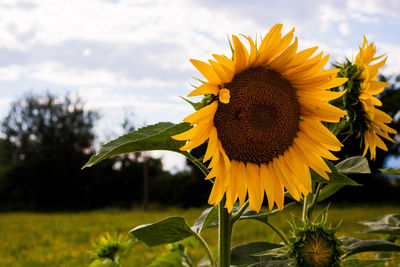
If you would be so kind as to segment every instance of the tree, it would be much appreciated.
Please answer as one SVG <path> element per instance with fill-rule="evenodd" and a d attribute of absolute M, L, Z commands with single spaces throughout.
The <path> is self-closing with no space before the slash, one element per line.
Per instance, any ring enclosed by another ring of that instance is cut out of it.
<path fill-rule="evenodd" d="M 30 94 L 13 103 L 8 114 L 1 125 L 5 138 L 1 143 L 2 151 L 0 158 L 1 165 L 6 166 L 0 181 L 0 194 L 1 204 L 10 208 L 39 209 L 53 209 L 62 205 L 72 207 L 79 205 L 79 200 L 75 198 L 83 189 L 75 186 L 83 181 L 83 174 L 80 170 L 82 163 L 88 159 L 93 150 L 92 146 L 95 136 L 93 130 L 94 123 L 99 117 L 98 113 L 84 110 L 80 97 L 73 99 L 69 96 L 59 99 L 49 93 L 44 96 Z"/>

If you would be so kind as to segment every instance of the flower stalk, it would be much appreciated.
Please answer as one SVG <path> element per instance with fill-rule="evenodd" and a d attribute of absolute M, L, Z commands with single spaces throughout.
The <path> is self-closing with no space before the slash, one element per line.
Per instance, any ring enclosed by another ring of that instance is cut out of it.
<path fill-rule="evenodd" d="M 218 267 L 230 267 L 230 248 L 231 244 L 232 224 L 231 216 L 228 212 L 226 208 L 224 208 L 225 202 L 225 196 L 218 206 L 219 214 L 219 220 L 218 243 L 218 251 L 219 249 L 218 256 Z"/>

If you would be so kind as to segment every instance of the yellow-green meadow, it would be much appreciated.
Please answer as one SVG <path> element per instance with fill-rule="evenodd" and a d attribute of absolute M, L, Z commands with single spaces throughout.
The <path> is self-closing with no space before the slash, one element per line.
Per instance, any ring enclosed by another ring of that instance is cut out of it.
<path fill-rule="evenodd" d="M 26 267 L 47 266 L 88 266 L 90 262 L 90 255 L 87 251 L 91 248 L 93 242 L 98 236 L 108 232 L 126 233 L 133 228 L 141 224 L 150 223 L 160 220 L 166 217 L 175 215 L 187 218 L 188 224 L 193 224 L 201 213 L 202 209 L 181 209 L 170 208 L 147 211 L 131 211 L 109 210 L 74 213 L 0 213 L 0 266 L 22 266 Z M 343 219 L 338 236 L 347 235 L 364 239 L 378 238 L 380 236 L 357 233 L 364 227 L 357 222 L 359 221 L 371 219 L 391 213 L 400 213 L 400 206 L 386 205 L 366 205 L 362 206 L 334 205 L 330 208 L 328 221 L 335 225 Z M 164 246 L 149 248 L 142 243 L 138 242 L 128 249 L 121 258 L 121 265 L 126 266 L 147 266 L 156 257 L 162 253 L 167 251 Z M 238 222 L 233 231 L 233 246 L 241 243 L 253 241 L 263 241 L 271 235 L 271 230 L 261 223 L 256 221 Z M 271 222 L 287 233 L 290 228 L 287 222 L 291 217 L 291 213 L 300 215 L 302 209 L 297 206 L 276 217 L 271 217 Z M 204 237 L 214 249 L 217 243 L 217 229 L 205 230 Z M 203 249 L 189 250 L 195 262 L 203 257 Z M 358 257 L 372 257 L 372 254 L 358 254 Z M 280 242 L 279 237 L 275 236 L 275 241 Z"/>

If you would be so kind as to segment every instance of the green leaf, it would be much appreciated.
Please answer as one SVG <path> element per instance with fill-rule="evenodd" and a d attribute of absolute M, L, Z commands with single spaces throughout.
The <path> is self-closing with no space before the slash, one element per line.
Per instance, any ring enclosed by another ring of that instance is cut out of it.
<path fill-rule="evenodd" d="M 181 97 L 184 101 L 188 102 L 196 111 L 206 106 L 206 103 L 204 101 L 198 102 L 193 102 L 183 97 Z"/>
<path fill-rule="evenodd" d="M 183 267 L 182 262 L 183 252 L 176 250 L 177 251 L 170 252 L 162 255 L 158 257 L 153 261 L 151 263 L 149 266 L 150 267 Z"/>
<path fill-rule="evenodd" d="M 399 169 L 395 169 L 391 167 L 392 168 L 386 169 L 379 169 L 382 173 L 387 174 L 395 175 L 400 176 L 400 167 Z"/>
<path fill-rule="evenodd" d="M 91 267 L 117 267 L 121 266 L 119 264 L 115 262 L 110 260 L 111 259 L 99 260 L 101 259 L 96 259 L 88 266 Z"/>
<path fill-rule="evenodd" d="M 130 234 L 137 239 L 144 242 L 149 246 L 154 246 L 171 243 L 177 242 L 193 235 L 194 235 L 193 231 L 189 227 L 184 218 L 180 217 L 169 217 L 153 224 L 141 225 L 137 227 L 130 231 Z"/>
<path fill-rule="evenodd" d="M 205 229 L 218 226 L 218 210 L 217 206 L 213 206 L 204 210 L 200 216 L 192 227 L 192 230 L 198 234 L 204 229 Z"/>
<path fill-rule="evenodd" d="M 304 228 L 304 226 L 305 222 L 301 221 L 303 220 L 298 217 L 293 215 L 293 224 L 295 228 L 300 229 Z"/>
<path fill-rule="evenodd" d="M 346 236 L 342 236 L 338 238 L 340 239 L 340 240 L 343 244 L 343 246 L 348 246 L 354 243 L 356 243 L 360 241 L 361 240 L 353 237 Z"/>
<path fill-rule="evenodd" d="M 90 167 L 105 159 L 115 156 L 128 153 L 153 150 L 166 150 L 181 153 L 179 148 L 184 145 L 184 141 L 177 141 L 171 138 L 172 136 L 190 129 L 190 125 L 187 123 L 174 124 L 169 122 L 161 122 L 156 124 L 141 128 L 128 134 L 122 136 L 108 143 L 104 144 L 96 155 L 92 156 L 88 162 L 82 168 Z"/>
<path fill-rule="evenodd" d="M 249 243 L 243 244 L 236 246 L 231 249 L 231 264 L 234 265 L 250 264 L 260 262 L 260 256 L 258 256 L 254 255 L 260 253 L 273 249 L 283 247 L 283 245 L 279 244 L 264 242 L 251 242 Z"/>
<path fill-rule="evenodd" d="M 364 267 L 368 266 L 372 267 L 385 266 L 385 262 L 387 262 L 391 260 L 391 258 L 383 259 L 359 259 L 351 258 L 353 259 L 349 259 L 342 261 L 341 266 L 342 267 L 355 267 L 353 266 Z"/>
<path fill-rule="evenodd" d="M 347 246 L 342 247 L 346 252 L 346 257 L 354 254 L 363 252 L 384 251 L 400 251 L 400 245 L 384 240 L 359 240 L 356 242 L 354 242 Z"/>
<path fill-rule="evenodd" d="M 327 165 L 328 165 L 332 172 L 331 173 L 327 173 L 330 179 L 328 180 L 325 179 L 319 175 L 313 170 L 311 168 L 311 175 L 312 179 L 314 182 L 318 182 L 332 184 L 339 184 L 346 185 L 359 186 L 361 185 L 351 179 L 347 176 L 346 175 L 339 172 L 335 165 L 334 165 L 329 161 L 326 160 Z"/>
<path fill-rule="evenodd" d="M 282 210 L 276 209 L 275 209 L 268 213 L 260 212 L 257 214 L 256 212 L 248 210 L 250 209 L 248 207 L 243 214 L 241 216 L 239 220 L 254 219 L 265 223 L 266 219 L 271 216 L 274 216 L 278 214 L 284 210 L 296 204 L 295 202 L 291 202 L 284 206 Z"/>
<path fill-rule="evenodd" d="M 342 161 L 335 165 L 337 169 L 340 173 L 349 174 L 362 173 L 366 174 L 367 173 L 371 173 L 371 171 L 368 164 L 368 160 L 365 158 L 361 156 L 354 156 L 356 157 L 351 157 Z"/>
<path fill-rule="evenodd" d="M 337 184 L 331 183 L 333 184 L 328 184 L 321 189 L 318 198 L 318 202 L 324 201 L 326 199 L 334 194 L 346 185 L 341 184 Z"/>
<path fill-rule="evenodd" d="M 185 252 L 185 248 L 184 245 L 180 244 L 173 244 L 173 248 L 171 249 L 169 253 L 166 253 L 158 257 L 153 261 L 151 263 L 148 267 L 186 267 L 188 266 L 187 261 L 187 256 Z"/>
<path fill-rule="evenodd" d="M 270 260 L 257 263 L 248 266 L 251 267 L 292 267 L 294 266 L 290 265 L 291 260 L 289 259 L 285 259 L 287 260 Z"/>
<path fill-rule="evenodd" d="M 400 235 L 400 214 L 390 214 L 383 217 L 373 220 L 360 222 L 360 223 L 369 227 L 370 228 L 364 229 L 360 232 L 367 233 L 389 234 L 392 235 Z"/>
<path fill-rule="evenodd" d="M 328 203 L 327 207 L 326 207 L 320 211 L 320 212 L 315 218 L 313 222 L 315 224 L 324 224 L 325 226 L 328 214 L 329 206 L 330 206 Z"/>

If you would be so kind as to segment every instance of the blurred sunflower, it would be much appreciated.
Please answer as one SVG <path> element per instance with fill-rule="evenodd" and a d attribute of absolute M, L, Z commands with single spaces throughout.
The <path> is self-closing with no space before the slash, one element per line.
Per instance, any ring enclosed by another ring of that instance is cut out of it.
<path fill-rule="evenodd" d="M 372 64 L 370 63 L 383 57 L 384 55 L 374 57 L 376 53 L 376 48 L 373 42 L 369 44 L 364 36 L 364 42 L 354 62 L 360 72 L 357 78 L 360 79 L 359 88 L 351 89 L 359 92 L 358 99 L 362 105 L 363 130 L 362 134 L 365 147 L 364 149 L 363 156 L 365 156 L 369 149 L 371 159 L 375 159 L 376 155 L 376 147 L 380 148 L 387 151 L 387 147 L 383 141 L 379 136 L 391 141 L 395 142 L 389 135 L 389 133 L 394 134 L 398 132 L 385 124 L 390 123 L 393 119 L 387 114 L 375 107 L 383 105 L 380 100 L 374 96 L 382 92 L 389 83 L 377 81 L 378 70 L 385 64 L 387 57 L 379 62 Z"/>
<path fill-rule="evenodd" d="M 333 160 L 337 159 L 330 151 L 338 151 L 342 145 L 338 140 L 320 121 L 337 122 L 347 113 L 325 102 L 341 96 L 344 92 L 331 92 L 325 90 L 343 84 L 348 78 L 335 78 L 339 69 L 321 70 L 330 58 L 321 54 L 311 57 L 318 47 L 314 47 L 297 52 L 298 44 L 297 37 L 291 45 L 294 29 L 282 37 L 281 34 L 282 24 L 276 24 L 265 36 L 258 47 L 250 37 L 244 37 L 249 43 L 250 53 L 236 35 L 232 35 L 233 47 L 233 60 L 221 55 L 213 54 L 214 60 L 209 60 L 209 64 L 192 58 L 191 63 L 200 71 L 207 81 L 190 93 L 189 97 L 203 95 L 215 101 L 183 119 L 195 127 L 183 133 L 173 136 L 175 140 L 190 140 L 180 149 L 185 151 L 195 148 L 208 140 L 208 145 L 203 161 L 211 160 L 209 166 L 211 170 L 206 179 L 215 178 L 209 200 L 209 204 L 218 204 L 226 194 L 226 207 L 230 213 L 234 203 L 239 197 L 240 207 L 244 203 L 248 192 L 250 209 L 258 212 L 262 204 L 265 190 L 270 210 L 275 204 L 282 210 L 284 199 L 284 187 L 297 201 L 312 190 L 309 166 L 324 178 L 329 179 L 327 173 L 331 171 L 322 157 Z"/>

